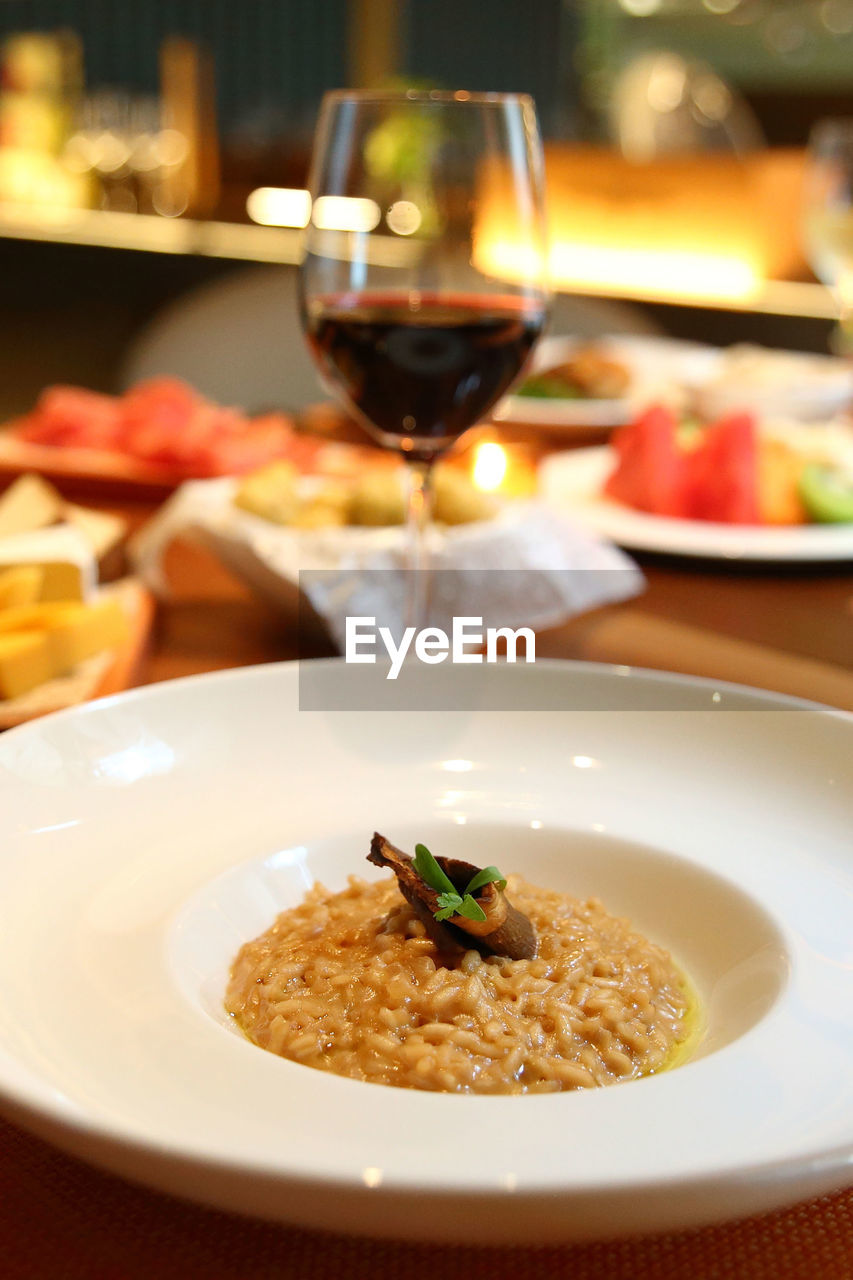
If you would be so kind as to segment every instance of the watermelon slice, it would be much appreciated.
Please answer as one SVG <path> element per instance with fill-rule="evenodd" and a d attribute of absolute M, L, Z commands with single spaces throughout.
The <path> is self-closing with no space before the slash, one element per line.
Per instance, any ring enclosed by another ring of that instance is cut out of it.
<path fill-rule="evenodd" d="M 758 445 L 755 419 L 750 413 L 735 413 L 721 419 L 707 428 L 700 444 L 685 456 L 686 475 L 685 512 L 690 518 L 723 523 L 762 524 L 758 492 Z"/>
<path fill-rule="evenodd" d="M 604 490 L 607 495 L 625 504 L 657 515 L 682 516 L 686 513 L 686 474 L 685 455 L 678 443 L 676 418 L 670 409 L 662 405 L 654 405 L 641 414 L 635 421 L 617 432 L 612 442 L 617 456 L 616 467 L 605 483 Z"/>
<path fill-rule="evenodd" d="M 69 386 L 47 388 L 30 414 L 15 426 L 15 435 L 37 444 L 112 452 L 170 471 L 176 479 L 245 473 L 276 458 L 287 457 L 306 472 L 313 467 L 323 443 L 298 436 L 288 415 L 274 412 L 251 418 L 238 409 L 220 406 L 206 399 L 179 379 L 163 376 L 138 384 L 121 397 L 112 397 Z"/>
<path fill-rule="evenodd" d="M 121 433 L 119 402 L 113 397 L 72 386 L 58 385 L 43 390 L 32 412 L 18 422 L 16 435 L 33 443 L 70 447 L 105 449 L 114 449 Z"/>

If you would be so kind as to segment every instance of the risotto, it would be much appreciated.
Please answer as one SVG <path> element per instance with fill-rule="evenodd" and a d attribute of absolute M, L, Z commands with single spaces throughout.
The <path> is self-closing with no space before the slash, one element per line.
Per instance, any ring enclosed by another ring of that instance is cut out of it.
<path fill-rule="evenodd" d="M 249 1039 L 263 1048 L 302 1064 L 369 1082 L 427 1090 L 502 1094 L 552 1092 L 614 1083 L 659 1071 L 670 1065 L 687 1039 L 690 1001 L 684 979 L 668 953 L 631 930 L 628 923 L 607 913 L 598 900 L 580 901 L 509 876 L 507 891 L 538 933 L 538 954 L 532 959 L 513 960 L 462 946 L 442 948 L 430 937 L 421 918 L 400 895 L 395 878 L 369 883 L 353 877 L 344 892 L 332 893 L 316 884 L 300 905 L 282 913 L 267 932 L 243 946 L 234 963 L 225 1005 Z"/>

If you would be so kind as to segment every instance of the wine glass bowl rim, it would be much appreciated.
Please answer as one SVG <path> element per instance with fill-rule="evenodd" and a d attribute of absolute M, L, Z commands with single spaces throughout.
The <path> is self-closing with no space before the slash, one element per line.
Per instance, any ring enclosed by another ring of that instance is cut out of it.
<path fill-rule="evenodd" d="M 380 90 L 366 89 L 339 89 L 327 91 L 323 97 L 323 103 L 337 105 L 346 103 L 385 104 L 404 105 L 408 102 L 426 104 L 434 103 L 443 105 L 466 104 L 485 106 L 505 106 L 509 105 L 534 106 L 534 100 L 530 94 L 517 92 L 494 92 L 434 89 Z"/>

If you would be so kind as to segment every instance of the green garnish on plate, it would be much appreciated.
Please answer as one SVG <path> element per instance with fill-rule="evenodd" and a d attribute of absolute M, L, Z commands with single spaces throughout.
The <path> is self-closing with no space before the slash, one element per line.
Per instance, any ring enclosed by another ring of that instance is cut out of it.
<path fill-rule="evenodd" d="M 580 391 L 562 379 L 546 373 L 531 376 L 526 379 L 517 390 L 515 394 L 525 397 L 548 399 L 577 399 L 582 397 Z"/>
<path fill-rule="evenodd" d="M 427 847 L 420 843 L 415 845 L 414 866 L 423 881 L 437 892 L 439 909 L 433 913 L 436 921 L 444 921 L 456 914 L 475 921 L 485 921 L 486 915 L 473 896 L 474 892 L 494 882 L 501 891 L 506 887 L 506 879 L 496 867 L 490 866 L 478 871 L 461 894 L 442 868 Z"/>

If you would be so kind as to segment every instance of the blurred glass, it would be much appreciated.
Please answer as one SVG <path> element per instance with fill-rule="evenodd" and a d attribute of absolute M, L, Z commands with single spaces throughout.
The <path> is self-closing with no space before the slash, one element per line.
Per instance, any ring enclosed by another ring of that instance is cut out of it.
<path fill-rule="evenodd" d="M 184 136 L 167 125 L 159 98 L 132 94 L 122 89 L 103 88 L 85 97 L 79 105 L 74 129 L 65 146 L 64 159 L 67 166 L 76 172 L 93 174 L 98 182 L 100 208 L 113 211 L 166 214 L 172 216 L 182 213 L 185 206 L 177 207 L 163 199 L 163 191 L 170 175 L 183 164 L 188 151 Z"/>
<path fill-rule="evenodd" d="M 804 184 L 803 220 L 803 240 L 808 259 L 815 273 L 834 293 L 839 311 L 839 323 L 833 338 L 833 347 L 848 354 L 853 353 L 853 118 L 820 121 L 812 131 L 809 143 Z"/>
<path fill-rule="evenodd" d="M 720 76 L 702 63 L 688 60 L 673 51 L 660 50 L 639 55 L 624 69 L 615 86 L 610 107 L 612 132 L 624 156 L 634 162 L 649 162 L 666 155 L 712 151 L 728 151 L 739 154 L 755 150 L 763 144 L 762 132 L 749 106 Z"/>

